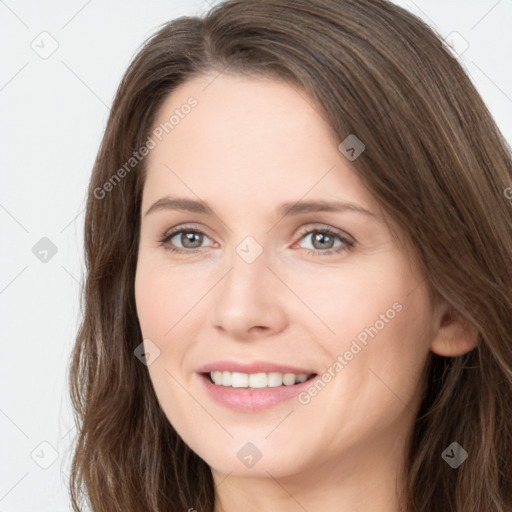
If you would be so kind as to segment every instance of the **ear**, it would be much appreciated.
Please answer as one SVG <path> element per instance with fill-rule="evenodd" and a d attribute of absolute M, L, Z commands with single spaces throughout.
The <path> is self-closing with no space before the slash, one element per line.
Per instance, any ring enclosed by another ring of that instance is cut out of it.
<path fill-rule="evenodd" d="M 453 357 L 462 355 L 474 349 L 478 343 L 478 330 L 465 319 L 448 304 L 444 304 L 440 309 L 438 319 L 438 328 L 432 340 L 430 348 L 432 352 L 445 357 Z"/>

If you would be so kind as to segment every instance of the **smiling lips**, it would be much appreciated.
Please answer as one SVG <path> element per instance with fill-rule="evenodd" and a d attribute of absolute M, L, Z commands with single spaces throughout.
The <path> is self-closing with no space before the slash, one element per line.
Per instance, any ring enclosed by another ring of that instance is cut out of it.
<path fill-rule="evenodd" d="M 309 385 L 309 381 L 317 374 L 311 370 L 307 369 L 264 362 L 241 363 L 227 360 L 208 364 L 200 368 L 197 373 L 201 376 L 201 380 L 211 398 L 222 405 L 234 410 L 242 412 L 256 412 L 276 405 L 295 396 L 304 388 Z"/>

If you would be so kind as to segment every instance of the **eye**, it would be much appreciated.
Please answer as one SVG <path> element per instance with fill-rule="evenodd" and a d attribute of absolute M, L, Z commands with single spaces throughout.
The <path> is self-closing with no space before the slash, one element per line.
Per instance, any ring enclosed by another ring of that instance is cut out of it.
<path fill-rule="evenodd" d="M 169 245 L 166 247 L 170 252 L 185 253 L 195 253 L 202 243 L 205 238 L 209 238 L 201 231 L 192 227 L 183 226 L 170 232 L 163 237 L 159 242 L 163 245 Z M 175 247 L 176 242 L 170 242 L 175 237 L 182 245 L 182 247 Z"/>
<path fill-rule="evenodd" d="M 352 249 L 354 245 L 354 241 L 350 238 L 339 231 L 326 226 L 321 228 L 311 229 L 305 232 L 300 235 L 300 240 L 305 239 L 312 235 L 311 240 L 314 250 L 306 249 L 306 253 L 312 255 L 323 255 L 338 254 Z M 168 250 L 173 253 L 193 253 L 200 252 L 200 249 L 205 239 L 209 239 L 204 233 L 196 228 L 188 226 L 181 226 L 164 235 L 160 242 Z M 338 246 L 334 246 L 337 239 L 339 243 Z M 181 243 L 181 247 L 175 245 Z"/>
<path fill-rule="evenodd" d="M 306 252 L 312 256 L 338 254 L 353 249 L 354 243 L 349 237 L 338 231 L 332 228 L 326 226 L 321 228 L 311 229 L 301 234 L 301 240 L 310 237 L 314 250 L 307 249 Z M 334 247 L 336 239 L 340 242 L 338 246 Z"/>

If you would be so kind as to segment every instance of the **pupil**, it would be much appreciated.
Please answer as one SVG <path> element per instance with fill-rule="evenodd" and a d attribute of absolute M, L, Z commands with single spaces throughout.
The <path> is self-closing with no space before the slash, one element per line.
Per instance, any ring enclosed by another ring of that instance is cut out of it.
<path fill-rule="evenodd" d="M 317 233 L 314 238 L 315 243 L 316 242 L 320 242 L 320 244 L 325 244 L 329 245 L 329 241 L 330 242 L 332 242 L 332 238 L 330 235 L 326 235 L 322 233 Z M 325 239 L 329 240 L 328 241 L 328 242 L 325 242 Z M 321 241 L 324 240 L 323 242 Z"/>
<path fill-rule="evenodd" d="M 184 233 L 182 236 L 182 244 L 186 247 L 189 242 L 193 243 L 194 241 L 194 237 L 198 237 L 201 235 L 198 233 L 188 232 L 190 233 Z M 201 240 L 198 241 L 201 242 Z M 184 241 L 183 239 L 184 236 Z M 185 240 L 185 244 L 184 242 Z"/>

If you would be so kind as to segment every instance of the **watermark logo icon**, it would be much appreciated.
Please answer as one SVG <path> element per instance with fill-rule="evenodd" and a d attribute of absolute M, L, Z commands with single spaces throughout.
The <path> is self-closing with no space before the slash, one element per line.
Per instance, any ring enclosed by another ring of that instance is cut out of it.
<path fill-rule="evenodd" d="M 443 452 L 442 457 L 452 468 L 456 469 L 468 458 L 468 454 L 461 445 L 456 442 L 452 442 Z"/>
<path fill-rule="evenodd" d="M 460 33 L 456 31 L 452 31 L 451 33 L 447 35 L 444 39 L 445 44 L 457 55 L 455 56 L 461 56 L 469 47 L 469 43 Z"/>
<path fill-rule="evenodd" d="M 262 453 L 252 442 L 248 442 L 237 452 L 237 456 L 239 459 L 246 467 L 251 468 L 262 458 Z"/>
<path fill-rule="evenodd" d="M 46 263 L 51 260 L 58 250 L 56 245 L 47 237 L 42 237 L 32 248 L 32 252 L 41 262 Z"/>
<path fill-rule="evenodd" d="M 262 246 L 257 242 L 255 238 L 251 236 L 248 236 L 237 246 L 236 251 L 237 253 L 246 263 L 251 264 L 262 254 L 263 250 Z"/>
<path fill-rule="evenodd" d="M 354 134 L 350 134 L 346 139 L 339 144 L 338 148 L 341 153 L 350 161 L 356 160 L 365 150 L 365 146 L 363 142 Z"/>
<path fill-rule="evenodd" d="M 31 453 L 31 457 L 36 464 L 43 469 L 47 469 L 56 461 L 58 457 L 58 453 L 52 445 L 46 441 L 42 441 Z"/>
<path fill-rule="evenodd" d="M 31 43 L 31 47 L 34 52 L 42 59 L 46 60 L 58 49 L 59 45 L 58 41 L 47 31 L 42 31 Z"/>
<path fill-rule="evenodd" d="M 160 355 L 160 349 L 152 340 L 148 339 L 144 339 L 142 343 L 138 345 L 134 351 L 135 356 L 145 365 L 148 366 L 152 364 Z"/>

